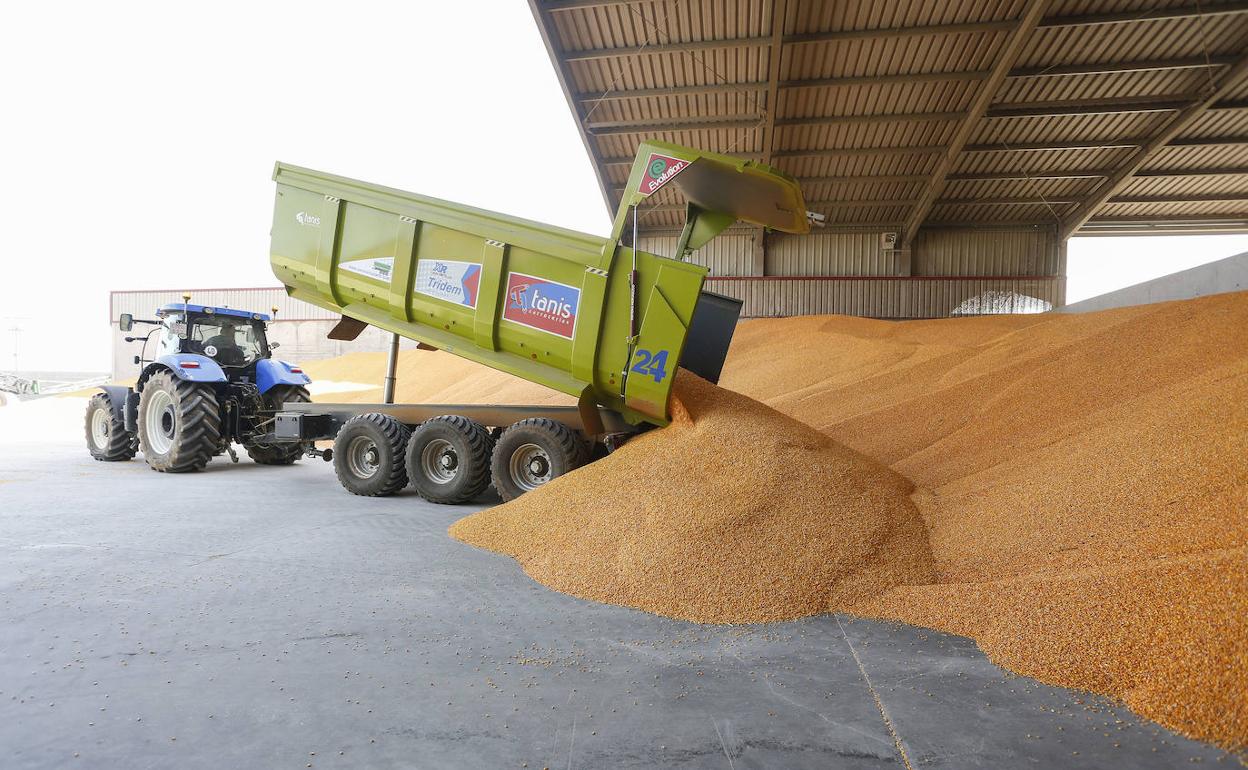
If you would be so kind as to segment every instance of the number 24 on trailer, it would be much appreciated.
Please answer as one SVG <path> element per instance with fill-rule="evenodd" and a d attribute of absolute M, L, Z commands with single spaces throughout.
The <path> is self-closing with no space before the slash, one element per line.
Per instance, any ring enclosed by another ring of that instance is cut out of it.
<path fill-rule="evenodd" d="M 655 353 L 645 349 L 637 349 L 635 353 L 636 359 L 630 370 L 635 373 L 652 377 L 657 382 L 661 382 L 667 375 L 666 367 L 668 356 L 668 351 L 662 350 Z"/>

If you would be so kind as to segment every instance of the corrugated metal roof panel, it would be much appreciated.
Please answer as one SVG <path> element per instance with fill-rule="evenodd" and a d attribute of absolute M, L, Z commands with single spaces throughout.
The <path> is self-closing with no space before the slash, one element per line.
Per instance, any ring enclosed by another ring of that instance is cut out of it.
<path fill-rule="evenodd" d="M 642 139 L 657 138 L 719 151 L 772 157 L 774 164 L 797 177 L 930 175 L 938 168 L 942 150 L 958 135 L 959 115 L 971 108 L 1011 38 L 1012 25 L 1029 5 L 1025 0 L 894 0 L 884 3 L 788 3 L 781 50 L 772 52 L 773 3 L 768 0 L 637 0 L 542 10 L 543 0 L 531 0 L 562 65 L 560 76 L 576 96 L 576 119 L 591 126 L 589 142 L 600 158 L 629 158 Z M 1182 106 L 1198 99 L 1248 51 L 1248 9 L 1212 2 L 1193 13 L 1190 0 L 1052 0 L 1039 26 L 1028 34 L 1006 78 L 990 99 L 989 114 L 1024 111 L 1044 114 L 973 118 L 967 149 L 952 159 L 953 175 L 1058 171 L 1111 173 L 1132 159 L 1135 149 L 1169 126 Z M 918 181 L 869 183 L 860 181 L 806 183 L 809 196 L 845 203 L 828 212 L 831 222 L 850 224 L 904 219 L 926 186 Z M 1020 199 L 1037 191 L 1066 198 L 1090 194 L 1106 176 L 1037 181 L 1024 179 L 953 180 L 933 187 L 939 197 Z M 1075 205 L 967 205 L 935 204 L 927 221 L 1026 222 L 1068 213 Z M 1118 193 L 1144 191 L 1155 197 L 1235 189 L 1236 179 L 1178 175 L 1125 182 Z M 1171 147 L 1158 150 L 1147 165 L 1248 164 L 1242 143 L 1212 147 Z M 1248 138 L 1248 109 L 1210 111 L 1184 128 L 1181 138 Z M 599 168 L 605 188 L 624 184 L 627 165 Z M 775 55 L 779 56 L 777 105 L 767 105 L 767 81 Z M 1186 204 L 1156 203 L 1146 209 L 1160 219 L 1187 211 Z M 1248 100 L 1248 80 L 1222 88 L 1221 100 Z M 655 211 L 647 218 L 666 227 L 680 224 L 678 212 Z M 1109 23 L 1082 23 L 1086 14 L 1119 14 Z M 894 205 L 851 205 L 853 200 L 878 201 L 886 197 L 902 201 Z M 976 152 L 983 146 L 1025 148 L 1007 152 Z M 1153 18 L 1169 9 L 1184 9 L 1175 18 Z M 868 121 L 865 117 L 892 114 L 904 119 Z M 1077 149 L 1075 143 L 1127 145 Z M 1192 66 L 1206 56 L 1218 63 L 1213 67 Z M 714 124 L 704 127 L 674 124 L 699 120 Z M 1167 99 L 1171 104 L 1140 104 L 1146 99 Z M 1117 211 L 1108 204 L 1094 215 Z M 1099 74 L 1086 65 L 1105 65 Z"/>
<path fill-rule="evenodd" d="M 1121 194 L 1125 197 L 1158 197 L 1173 196 L 1177 197 L 1220 194 L 1238 195 L 1248 199 L 1248 167 L 1236 173 L 1196 176 L 1162 176 L 1133 179 Z"/>

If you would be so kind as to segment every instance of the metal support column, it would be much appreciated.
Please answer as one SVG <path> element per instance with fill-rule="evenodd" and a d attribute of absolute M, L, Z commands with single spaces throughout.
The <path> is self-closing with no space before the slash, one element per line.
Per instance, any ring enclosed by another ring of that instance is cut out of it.
<path fill-rule="evenodd" d="M 393 404 L 396 378 L 397 361 L 400 341 L 400 337 L 397 333 L 392 336 L 388 353 L 387 366 L 383 389 L 383 402 L 387 404 Z"/>

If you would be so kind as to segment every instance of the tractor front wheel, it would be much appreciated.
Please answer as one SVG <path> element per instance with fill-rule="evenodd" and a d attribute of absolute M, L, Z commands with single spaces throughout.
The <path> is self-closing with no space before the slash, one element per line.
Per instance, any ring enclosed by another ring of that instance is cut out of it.
<path fill-rule="evenodd" d="M 139 444 L 148 465 L 155 471 L 181 473 L 201 470 L 216 453 L 221 440 L 219 404 L 213 387 L 209 384 L 188 382 L 175 378 L 171 372 L 162 371 L 155 374 L 145 383 L 140 398 L 138 416 Z"/>
<path fill-rule="evenodd" d="M 303 455 L 308 446 L 307 442 L 284 442 L 272 444 L 246 444 L 245 448 L 249 457 L 257 464 L 274 465 L 291 465 Z M 284 403 L 310 403 L 310 397 L 306 388 L 299 386 L 273 386 L 264 396 L 265 406 L 277 412 Z"/>
<path fill-rule="evenodd" d="M 109 396 L 105 393 L 95 393 L 89 401 L 86 413 L 86 437 L 89 451 L 92 457 L 98 461 L 128 461 L 134 457 L 138 448 L 138 438 L 126 430 L 123 420 L 114 412 Z"/>

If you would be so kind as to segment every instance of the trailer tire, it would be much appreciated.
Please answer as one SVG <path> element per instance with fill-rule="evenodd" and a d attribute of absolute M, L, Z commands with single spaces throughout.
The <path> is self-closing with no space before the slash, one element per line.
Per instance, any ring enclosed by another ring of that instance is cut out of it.
<path fill-rule="evenodd" d="M 340 429 L 335 439 L 333 461 L 336 476 L 343 487 L 352 494 L 375 497 L 391 495 L 403 489 L 408 482 L 404 458 L 404 453 L 411 431 L 395 418 L 381 413 L 365 413 L 351 418 Z"/>
<path fill-rule="evenodd" d="M 290 465 L 296 462 L 305 452 L 308 446 L 307 442 L 281 442 L 273 444 L 252 444 L 244 445 L 248 455 L 255 463 L 267 465 Z M 282 385 L 272 387 L 263 397 L 265 405 L 268 409 L 279 410 L 284 403 L 310 403 L 310 396 L 306 388 L 299 386 Z"/>
<path fill-rule="evenodd" d="M 546 418 L 527 418 L 516 423 L 505 430 L 495 445 L 491 461 L 492 479 L 497 492 L 504 501 L 509 501 L 583 465 L 588 460 L 588 449 L 584 440 L 565 424 Z"/>
<path fill-rule="evenodd" d="M 409 480 L 421 496 L 432 503 L 457 504 L 472 500 L 485 491 L 491 482 L 491 460 L 494 443 L 487 429 L 478 423 L 459 415 L 444 415 L 429 419 L 413 430 L 406 449 L 406 467 Z"/>
<path fill-rule="evenodd" d="M 148 466 L 159 472 L 181 473 L 201 470 L 212 458 L 221 442 L 219 405 L 216 393 L 211 384 L 188 382 L 175 378 L 170 371 L 161 371 L 152 375 L 145 384 L 141 393 L 138 411 L 139 444 Z"/>
<path fill-rule="evenodd" d="M 125 429 L 124 421 L 114 412 L 108 394 L 100 392 L 95 394 L 90 398 L 86 412 L 85 431 L 89 452 L 95 460 L 108 462 L 127 461 L 133 458 L 138 450 L 138 437 Z"/>

